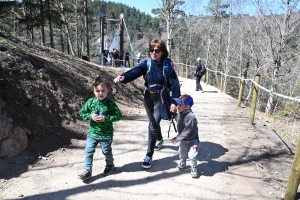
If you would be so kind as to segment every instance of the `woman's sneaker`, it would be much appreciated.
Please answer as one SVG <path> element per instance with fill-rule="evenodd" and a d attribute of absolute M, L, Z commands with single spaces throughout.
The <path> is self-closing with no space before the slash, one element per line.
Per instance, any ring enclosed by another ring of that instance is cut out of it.
<path fill-rule="evenodd" d="M 191 167 L 191 174 L 192 178 L 196 178 L 198 175 L 197 171 L 197 167 Z"/>
<path fill-rule="evenodd" d="M 113 171 L 115 167 L 113 163 L 112 165 L 106 165 L 105 169 L 104 170 L 103 175 L 106 176 L 110 175 Z"/>
<path fill-rule="evenodd" d="M 79 178 L 84 181 L 90 179 L 92 176 L 92 171 L 90 170 L 85 170 L 85 171 L 79 174 L 78 175 Z"/>
<path fill-rule="evenodd" d="M 155 146 L 156 149 L 159 150 L 160 150 L 164 142 L 162 138 L 161 140 L 157 140 Z"/>
<path fill-rule="evenodd" d="M 143 161 L 142 166 L 144 169 L 148 169 L 151 168 L 152 162 L 152 157 L 147 156 L 144 158 L 144 163 Z"/>
<path fill-rule="evenodd" d="M 185 163 L 181 162 L 178 164 L 178 168 L 180 171 L 184 170 L 184 169 L 186 165 Z"/>

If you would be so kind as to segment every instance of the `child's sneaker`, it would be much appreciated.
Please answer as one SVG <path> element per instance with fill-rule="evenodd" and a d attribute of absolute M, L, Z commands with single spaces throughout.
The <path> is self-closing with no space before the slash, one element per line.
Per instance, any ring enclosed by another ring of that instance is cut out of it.
<path fill-rule="evenodd" d="M 92 171 L 90 170 L 85 170 L 85 171 L 79 174 L 78 173 L 78 177 L 84 181 L 90 179 L 92 176 Z"/>
<path fill-rule="evenodd" d="M 196 178 L 198 175 L 197 171 L 197 167 L 191 167 L 191 174 L 192 178 Z"/>
<path fill-rule="evenodd" d="M 155 146 L 156 149 L 159 150 L 160 150 L 164 142 L 162 138 L 161 140 L 157 140 Z"/>
<path fill-rule="evenodd" d="M 146 156 L 144 159 L 144 161 L 142 165 L 142 166 L 144 169 L 148 169 L 151 168 L 152 162 L 152 157 Z"/>
<path fill-rule="evenodd" d="M 178 164 L 178 168 L 180 171 L 184 170 L 184 169 L 186 165 L 185 163 L 181 162 Z"/>
<path fill-rule="evenodd" d="M 113 163 L 112 165 L 106 165 L 105 169 L 104 170 L 103 175 L 106 176 L 110 175 L 113 171 L 115 167 Z"/>

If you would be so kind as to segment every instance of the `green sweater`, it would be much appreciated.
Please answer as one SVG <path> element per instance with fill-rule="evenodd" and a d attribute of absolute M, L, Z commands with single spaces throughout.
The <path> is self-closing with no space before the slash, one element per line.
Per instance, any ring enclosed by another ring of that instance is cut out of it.
<path fill-rule="evenodd" d="M 90 126 L 88 132 L 88 133 L 94 137 L 99 138 L 111 138 L 113 135 L 113 122 L 115 122 L 121 119 L 122 117 L 121 113 L 116 103 L 112 100 L 107 97 L 103 100 L 102 101 L 95 97 L 94 98 L 90 98 L 83 106 L 81 110 L 79 111 L 79 115 L 85 120 L 90 120 Z M 104 122 L 97 122 L 92 120 L 92 115 L 95 111 L 99 112 L 100 111 L 104 113 L 105 117 L 106 117 Z"/>

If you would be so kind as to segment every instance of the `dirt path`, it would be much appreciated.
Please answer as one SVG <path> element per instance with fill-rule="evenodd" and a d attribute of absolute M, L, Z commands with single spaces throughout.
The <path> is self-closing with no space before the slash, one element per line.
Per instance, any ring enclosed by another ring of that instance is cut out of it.
<path fill-rule="evenodd" d="M 167 134 L 169 122 L 163 120 L 162 127 L 165 143 L 162 149 L 154 154 L 154 161 L 151 169 L 147 170 L 142 169 L 141 164 L 147 148 L 147 121 L 145 111 L 141 109 L 133 109 L 130 116 L 119 122 L 115 123 L 115 134 L 113 147 L 116 169 L 111 176 L 104 177 L 102 173 L 105 164 L 100 149 L 95 153 L 93 172 L 93 177 L 89 182 L 85 183 L 77 179 L 77 175 L 83 168 L 83 160 L 85 140 L 72 139 L 72 145 L 63 147 L 56 151 L 50 153 L 35 163 L 26 164 L 26 160 L 31 160 L 31 155 L 25 152 L 16 158 L 0 160 L 0 165 L 10 168 L 14 166 L 19 175 L 7 174 L 1 169 L 0 174 L 0 199 L 52 199 L 152 199 L 283 199 L 293 157 L 288 146 L 272 131 L 267 128 L 267 123 L 263 116 L 257 115 L 254 126 L 249 125 L 249 108 L 237 108 L 237 102 L 229 96 L 219 93 L 216 88 L 202 84 L 205 93 L 195 92 L 195 81 L 181 78 L 182 88 L 182 93 L 188 93 L 193 96 L 195 104 L 192 108 L 198 119 L 199 125 L 200 144 L 198 170 L 199 176 L 195 179 L 191 178 L 189 168 L 182 173 L 176 169 L 178 161 L 177 147 L 171 144 Z M 175 130 L 171 128 L 170 137 L 176 136 Z M 78 124 L 78 128 L 83 128 Z"/>

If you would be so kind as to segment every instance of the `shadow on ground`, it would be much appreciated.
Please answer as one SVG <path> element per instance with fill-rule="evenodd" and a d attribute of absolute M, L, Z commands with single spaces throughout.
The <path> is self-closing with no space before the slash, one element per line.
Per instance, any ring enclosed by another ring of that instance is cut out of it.
<path fill-rule="evenodd" d="M 80 139 L 79 135 L 63 127 L 59 129 L 59 134 L 46 135 L 46 136 L 40 139 L 31 139 L 28 148 L 24 150 L 21 154 L 13 157 L 8 157 L 0 159 L 0 171 L 4 172 L 0 174 L 0 179 L 4 179 L 8 180 L 15 177 L 19 177 L 22 174 L 28 171 L 30 165 L 36 164 L 39 160 L 39 155 L 44 157 L 50 152 L 52 152 L 62 147 L 69 147 L 71 144 L 71 138 Z"/>
<path fill-rule="evenodd" d="M 93 177 L 82 186 L 65 190 L 34 195 L 25 197 L 32 200 L 39 199 L 48 199 L 50 196 L 53 200 L 57 197 L 65 199 L 70 196 L 82 193 L 98 190 L 107 189 L 111 187 L 125 188 L 137 185 L 144 185 L 150 182 L 153 182 L 165 179 L 169 179 L 180 175 L 183 173 L 189 173 L 188 167 L 184 172 L 175 170 L 168 172 L 166 171 L 177 167 L 178 155 L 174 155 L 174 156 L 162 158 L 163 159 L 154 160 L 153 165 L 150 169 L 146 170 L 141 168 L 141 162 L 131 162 L 122 166 L 116 168 L 112 175 L 120 174 L 125 173 L 133 173 L 139 171 L 146 171 L 150 174 L 146 177 L 139 178 L 139 177 L 128 180 L 108 180 L 100 182 L 95 184 L 90 184 L 105 177 L 101 174 L 99 174 Z M 226 162 L 220 162 L 212 160 L 218 158 L 224 155 L 228 150 L 220 145 L 210 142 L 201 142 L 200 144 L 199 153 L 198 157 L 199 161 L 204 161 L 204 163 L 198 164 L 198 172 L 199 174 L 197 178 L 200 178 L 200 176 L 212 176 L 217 173 L 225 171 L 228 167 L 229 164 Z M 171 150 L 177 151 L 179 147 L 167 145 L 163 148 L 173 149 Z M 163 172 L 159 174 L 155 172 Z"/>
<path fill-rule="evenodd" d="M 200 173 L 200 175 L 207 176 L 212 176 L 217 173 L 227 171 L 230 164 L 231 163 L 225 162 L 221 162 L 213 160 L 219 158 L 224 155 L 227 151 L 228 153 L 228 149 L 224 148 L 222 145 L 210 142 L 200 142 L 199 148 L 199 152 L 198 156 L 199 160 L 203 164 L 198 165 L 198 170 Z"/>

